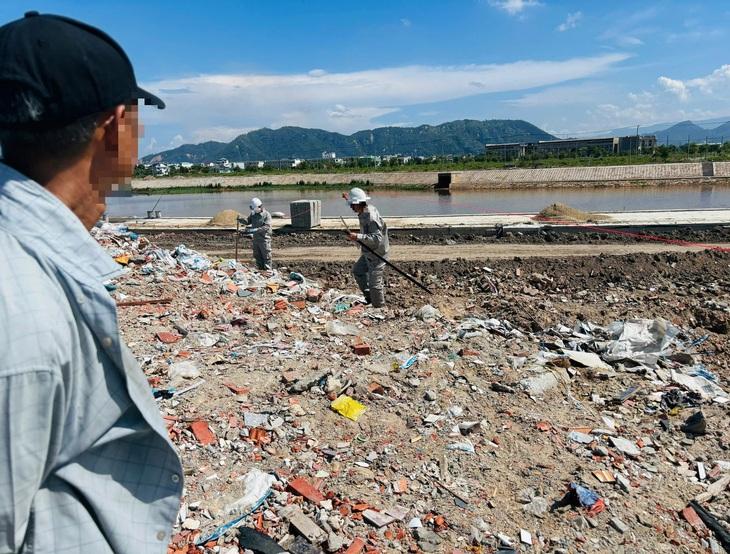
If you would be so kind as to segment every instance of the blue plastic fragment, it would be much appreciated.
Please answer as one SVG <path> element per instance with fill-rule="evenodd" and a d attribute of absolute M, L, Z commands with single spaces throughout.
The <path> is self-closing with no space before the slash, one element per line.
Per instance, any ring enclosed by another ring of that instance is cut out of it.
<path fill-rule="evenodd" d="M 570 483 L 570 488 L 574 493 L 582 506 L 590 508 L 600 499 L 599 495 L 575 483 Z"/>
<path fill-rule="evenodd" d="M 398 366 L 398 369 L 407 369 L 413 365 L 416 362 L 417 358 L 416 356 L 411 356 L 406 362 Z"/>

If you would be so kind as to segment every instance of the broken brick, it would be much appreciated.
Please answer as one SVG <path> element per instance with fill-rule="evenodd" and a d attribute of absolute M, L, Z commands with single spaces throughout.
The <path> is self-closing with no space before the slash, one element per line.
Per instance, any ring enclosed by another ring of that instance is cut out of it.
<path fill-rule="evenodd" d="M 197 421 L 190 424 L 190 429 L 200 443 L 204 445 L 212 444 L 215 439 L 208 426 L 207 422 L 203 421 Z"/>
<path fill-rule="evenodd" d="M 167 332 L 158 332 L 156 336 L 162 342 L 167 344 L 171 344 L 177 342 L 181 336 Z"/>
<path fill-rule="evenodd" d="M 699 517 L 694 509 L 690 506 L 681 511 L 682 515 L 685 519 L 692 527 L 697 533 L 704 530 L 706 526 L 703 522 Z"/>
<path fill-rule="evenodd" d="M 349 547 L 345 550 L 344 554 L 358 554 L 362 551 L 366 544 L 364 540 L 360 538 L 355 538 L 352 542 Z"/>
<path fill-rule="evenodd" d="M 310 501 L 318 505 L 321 502 L 325 500 L 324 495 L 318 490 L 301 478 L 296 478 L 289 481 L 288 487 L 296 493 Z"/>
<path fill-rule="evenodd" d="M 371 349 L 370 345 L 366 344 L 362 343 L 364 344 L 358 344 L 353 347 L 353 350 L 356 355 L 368 355 L 371 353 Z"/>

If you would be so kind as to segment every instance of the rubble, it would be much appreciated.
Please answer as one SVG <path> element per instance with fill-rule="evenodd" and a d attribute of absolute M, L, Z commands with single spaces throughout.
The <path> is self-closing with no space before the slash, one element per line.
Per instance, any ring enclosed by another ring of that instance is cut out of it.
<path fill-rule="evenodd" d="M 693 498 L 726 529 L 730 518 L 727 337 L 673 315 L 672 295 L 646 314 L 636 308 L 650 305 L 656 291 L 644 290 L 643 303 L 633 305 L 627 291 L 613 285 L 609 304 L 598 299 L 607 292 L 567 285 L 566 275 L 547 267 L 522 269 L 490 267 L 489 279 L 496 287 L 469 287 L 484 275 L 479 266 L 437 279 L 407 268 L 440 294 L 425 299 L 413 291 L 385 311 L 370 308 L 325 274 L 285 268 L 263 273 L 232 259 L 214 259 L 181 243 L 172 252 L 107 222 L 92 232 L 111 255 L 126 260 L 126 274 L 111 283 L 124 339 L 140 361 L 185 469 L 185 493 L 168 552 L 244 552 L 238 529 L 249 528 L 265 534 L 289 552 L 463 552 L 467 551 L 560 552 L 596 551 L 667 552 L 712 548 L 708 528 L 686 507 Z M 725 305 L 730 277 L 727 259 L 721 258 L 723 277 L 713 290 L 713 306 Z M 583 316 L 570 319 L 553 308 L 569 297 Z M 609 317 L 615 297 L 626 299 L 621 318 Z M 393 298 L 406 281 L 394 280 Z M 528 316 L 522 308 L 528 301 L 534 307 Z"/>

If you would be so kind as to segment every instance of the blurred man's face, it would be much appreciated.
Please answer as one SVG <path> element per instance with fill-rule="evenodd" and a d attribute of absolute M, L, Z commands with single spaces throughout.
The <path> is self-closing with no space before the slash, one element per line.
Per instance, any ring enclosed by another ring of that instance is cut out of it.
<path fill-rule="evenodd" d="M 138 150 L 139 140 L 143 135 L 143 129 L 139 121 L 138 106 L 136 102 L 126 104 L 124 114 L 120 119 L 119 124 L 119 133 L 118 180 L 117 184 L 124 184 L 131 185 L 131 177 L 138 160 Z"/>
<path fill-rule="evenodd" d="M 127 195 L 131 189 L 131 177 L 138 160 L 138 142 L 143 133 L 143 129 L 139 121 L 137 100 L 126 103 L 123 109 L 116 108 L 115 113 L 116 136 L 114 141 L 108 142 L 106 146 L 107 156 L 103 168 L 99 173 L 99 183 L 93 183 L 93 187 L 98 196 L 98 204 L 104 204 L 107 197 L 111 195 Z"/>

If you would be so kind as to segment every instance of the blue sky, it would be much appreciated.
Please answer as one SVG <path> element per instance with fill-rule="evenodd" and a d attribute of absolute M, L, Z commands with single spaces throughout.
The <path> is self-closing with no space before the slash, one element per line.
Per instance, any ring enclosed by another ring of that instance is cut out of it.
<path fill-rule="evenodd" d="M 170 1 L 38 0 L 30 2 L 0 2 L 0 24 L 19 18 L 26 9 L 68 15 L 104 29 L 124 47 L 133 62 L 139 84 L 160 95 L 168 105 L 166 110 L 144 109 L 145 135 L 140 144 L 140 156 L 207 140 L 230 141 L 239 134 L 265 127 L 274 129 L 289 125 L 348 133 L 377 127 L 431 125 L 459 119 L 523 119 L 557 136 L 588 136 L 621 128 L 636 132 L 636 128 L 685 120 L 725 122 L 730 111 L 730 4 L 717 0 L 656 0 L 652 2 L 545 0 L 350 0 Z"/>

